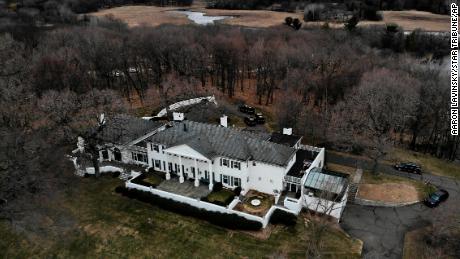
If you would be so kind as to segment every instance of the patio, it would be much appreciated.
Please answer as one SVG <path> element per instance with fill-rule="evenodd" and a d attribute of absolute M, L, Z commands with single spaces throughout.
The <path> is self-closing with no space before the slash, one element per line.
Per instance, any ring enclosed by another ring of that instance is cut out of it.
<path fill-rule="evenodd" d="M 241 202 L 238 203 L 233 209 L 261 217 L 265 215 L 274 203 L 275 199 L 273 195 L 271 195 L 253 190 L 249 190 Z"/>
<path fill-rule="evenodd" d="M 166 180 L 160 183 L 157 187 L 157 189 L 184 196 L 197 199 L 208 196 L 211 191 L 209 190 L 207 185 L 201 185 L 197 187 L 195 187 L 193 182 L 188 181 L 184 181 L 184 183 L 180 183 L 178 178 L 174 177 L 173 176 L 170 180 Z"/>

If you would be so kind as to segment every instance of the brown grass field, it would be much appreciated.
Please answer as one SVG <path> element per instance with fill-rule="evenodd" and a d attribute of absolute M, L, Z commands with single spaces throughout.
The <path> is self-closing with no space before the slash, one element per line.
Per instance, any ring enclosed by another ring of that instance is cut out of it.
<path fill-rule="evenodd" d="M 383 17 L 384 17 L 383 21 L 375 22 L 365 21 L 367 22 L 361 22 L 360 25 L 369 25 L 378 24 L 395 23 L 402 27 L 406 31 L 411 31 L 417 29 L 422 29 L 426 31 L 450 31 L 450 17 L 447 15 L 443 15 L 435 14 L 427 12 L 411 10 L 412 11 L 383 11 Z"/>
<path fill-rule="evenodd" d="M 146 6 L 136 5 L 134 6 L 125 6 L 107 9 L 102 10 L 91 14 L 97 17 L 112 16 L 125 22 L 131 27 L 143 25 L 154 26 L 158 26 L 162 24 L 173 24 L 177 25 L 192 24 L 193 22 L 191 21 L 183 14 L 171 12 L 172 11 L 182 9 L 178 7 L 166 7 Z M 287 16 L 296 17 L 300 19 L 302 15 L 293 13 L 258 10 L 253 11 L 245 10 L 232 10 L 206 9 L 200 6 L 188 8 L 189 10 L 203 12 L 211 16 L 232 16 L 232 18 L 222 21 L 222 23 L 233 25 L 252 27 L 270 27 L 282 24 Z"/>
<path fill-rule="evenodd" d="M 182 8 L 178 7 L 161 7 L 151 6 L 133 5 L 106 9 L 90 14 L 99 17 L 112 16 L 125 22 L 131 27 L 143 25 L 152 26 L 158 26 L 164 24 L 184 25 L 193 23 L 183 14 L 171 12 Z M 285 18 L 289 16 L 296 18 L 302 19 L 303 13 L 298 13 L 278 12 L 263 10 L 233 10 L 211 9 L 205 9 L 202 4 L 195 4 L 187 10 L 203 12 L 211 16 L 231 16 L 233 17 L 219 22 L 231 25 L 263 28 L 277 26 L 283 24 Z M 450 20 L 449 16 L 411 10 L 412 11 L 383 11 L 384 21 L 373 22 L 371 21 L 361 21 L 358 26 L 381 25 L 391 23 L 395 23 L 403 27 L 405 31 L 411 31 L 419 28 L 428 31 L 449 31 Z M 316 22 L 309 22 L 306 26 L 317 26 L 323 24 Z M 337 23 L 329 25 L 335 28 L 344 26 L 343 24 Z"/>

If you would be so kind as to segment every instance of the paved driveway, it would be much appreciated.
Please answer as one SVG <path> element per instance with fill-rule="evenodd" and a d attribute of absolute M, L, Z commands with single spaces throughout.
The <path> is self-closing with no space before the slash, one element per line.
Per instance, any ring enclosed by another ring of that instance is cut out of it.
<path fill-rule="evenodd" d="M 402 258 L 404 235 L 407 231 L 428 225 L 431 222 L 442 221 L 444 215 L 460 215 L 460 182 L 450 178 L 426 174 L 419 176 L 394 170 L 391 166 L 383 165 L 379 165 L 380 172 L 416 179 L 427 180 L 439 187 L 448 190 L 450 194 L 449 199 L 438 207 L 433 209 L 427 207 L 420 203 L 408 206 L 393 208 L 389 208 L 355 205 L 357 204 L 347 204 L 340 223 L 343 229 L 352 236 L 361 239 L 364 243 L 363 258 Z M 341 157 L 328 153 L 328 161 L 349 166 L 356 166 L 357 162 L 365 168 L 372 165 L 366 161 L 355 161 L 357 160 L 347 157 Z"/>

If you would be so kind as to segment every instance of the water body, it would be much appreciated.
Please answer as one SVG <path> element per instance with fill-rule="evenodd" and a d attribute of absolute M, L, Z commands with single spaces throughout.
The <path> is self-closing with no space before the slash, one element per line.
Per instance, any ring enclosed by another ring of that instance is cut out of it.
<path fill-rule="evenodd" d="M 201 25 L 205 25 L 214 24 L 214 21 L 225 20 L 223 19 L 233 18 L 230 16 L 206 16 L 205 13 L 201 12 L 189 11 L 174 11 L 174 12 L 183 14 L 187 15 L 188 19 L 189 19 L 195 23 Z"/>

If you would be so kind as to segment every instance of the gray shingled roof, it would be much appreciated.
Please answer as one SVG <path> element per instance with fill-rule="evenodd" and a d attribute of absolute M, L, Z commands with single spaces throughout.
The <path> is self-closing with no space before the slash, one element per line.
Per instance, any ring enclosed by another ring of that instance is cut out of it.
<path fill-rule="evenodd" d="M 209 158 L 220 156 L 242 160 L 253 160 L 282 166 L 286 166 L 295 152 L 295 149 L 282 145 L 267 141 L 265 137 L 236 129 L 232 128 L 227 128 L 216 125 L 209 124 L 190 121 L 183 121 L 181 122 L 174 122 L 171 127 L 157 133 L 149 138 L 150 141 L 170 147 L 185 144 L 189 146 L 205 156 Z"/>
<path fill-rule="evenodd" d="M 139 138 L 157 129 L 163 125 L 163 123 L 154 121 L 146 120 L 129 115 L 123 114 L 122 114 L 107 118 L 106 123 L 102 132 L 98 134 L 98 138 L 105 142 L 116 144 L 126 144 Z"/>

